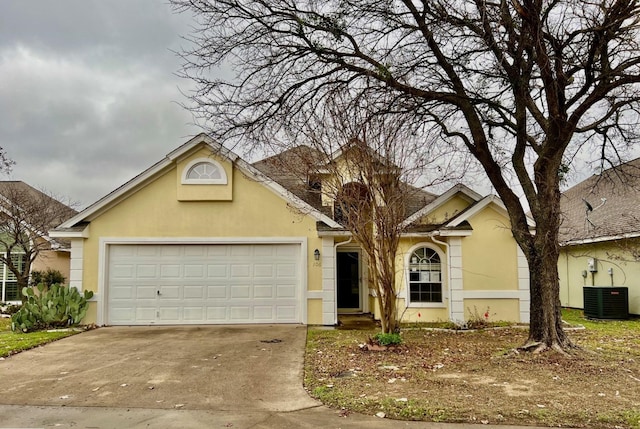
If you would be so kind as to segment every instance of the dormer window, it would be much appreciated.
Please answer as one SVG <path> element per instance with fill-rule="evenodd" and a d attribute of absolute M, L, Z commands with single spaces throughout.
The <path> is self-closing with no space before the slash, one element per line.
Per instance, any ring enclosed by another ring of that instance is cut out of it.
<path fill-rule="evenodd" d="M 227 184 L 227 179 L 226 172 L 220 164 L 214 160 L 207 158 L 202 159 L 196 159 L 189 163 L 184 169 L 182 177 L 182 184 Z"/>

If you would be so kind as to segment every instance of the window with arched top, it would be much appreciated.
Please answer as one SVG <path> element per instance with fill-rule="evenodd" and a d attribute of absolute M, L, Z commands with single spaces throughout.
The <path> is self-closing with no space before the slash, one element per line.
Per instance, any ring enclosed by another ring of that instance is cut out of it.
<path fill-rule="evenodd" d="M 409 290 L 408 297 L 410 303 L 443 303 L 442 277 L 442 266 L 440 257 L 436 251 L 428 247 L 419 247 L 412 252 L 409 258 L 409 279 Z"/>
<path fill-rule="evenodd" d="M 214 160 L 206 158 L 191 161 L 184 169 L 182 177 L 182 184 L 227 184 L 227 178 L 225 170 L 219 163 Z"/>

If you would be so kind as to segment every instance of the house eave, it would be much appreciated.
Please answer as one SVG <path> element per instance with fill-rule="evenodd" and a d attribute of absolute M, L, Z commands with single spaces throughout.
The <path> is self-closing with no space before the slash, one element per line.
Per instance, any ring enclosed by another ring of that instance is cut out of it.
<path fill-rule="evenodd" d="M 560 247 L 564 247 L 578 245 L 599 243 L 603 242 L 620 240 L 625 239 L 636 238 L 640 237 L 640 231 L 636 231 L 636 232 L 614 235 L 595 237 L 582 239 L 570 240 L 560 243 Z"/>
<path fill-rule="evenodd" d="M 89 238 L 89 229 L 88 227 L 80 231 L 56 230 L 49 231 L 49 236 L 53 238 L 68 238 L 66 239 L 75 238 Z"/>

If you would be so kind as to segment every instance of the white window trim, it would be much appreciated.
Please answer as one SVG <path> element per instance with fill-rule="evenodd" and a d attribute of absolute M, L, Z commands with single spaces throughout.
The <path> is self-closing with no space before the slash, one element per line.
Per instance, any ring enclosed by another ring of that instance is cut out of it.
<path fill-rule="evenodd" d="M 13 304 L 21 302 L 20 298 L 22 295 L 20 290 L 18 290 L 18 300 L 6 300 L 6 284 L 8 281 L 7 277 L 9 274 L 9 268 L 4 262 L 0 262 L 4 266 L 0 280 L 0 302 L 4 302 L 9 304 Z M 15 252 L 11 255 L 25 255 L 25 252 Z M 3 253 L 6 257 L 6 252 L 2 252 Z"/>
<path fill-rule="evenodd" d="M 411 308 L 447 308 L 446 300 L 448 299 L 448 285 L 445 284 L 444 278 L 444 274 L 448 268 L 446 256 L 439 247 L 427 242 L 422 242 L 411 247 L 405 255 L 405 280 L 406 286 L 404 291 L 406 307 Z M 410 259 L 412 254 L 419 248 L 428 248 L 436 252 L 440 259 L 441 267 L 441 276 L 442 302 L 412 302 L 410 299 Z"/>
<path fill-rule="evenodd" d="M 198 158 L 189 162 L 185 167 L 182 172 L 181 179 L 181 184 L 194 185 L 202 185 L 221 184 L 226 185 L 228 182 L 226 171 L 220 163 L 210 158 Z M 206 163 L 210 164 L 215 167 L 220 171 L 221 179 L 191 179 L 187 178 L 187 175 L 193 166 L 200 163 Z"/>

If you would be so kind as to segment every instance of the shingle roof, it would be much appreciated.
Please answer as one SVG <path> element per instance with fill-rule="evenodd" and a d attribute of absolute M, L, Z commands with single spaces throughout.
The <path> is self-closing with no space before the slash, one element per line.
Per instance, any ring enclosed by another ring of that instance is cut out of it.
<path fill-rule="evenodd" d="M 310 147 L 301 145 L 292 148 L 275 155 L 252 164 L 258 170 L 315 208 L 324 212 L 329 215 L 330 208 L 322 206 L 320 193 L 318 189 L 313 189 L 309 183 L 308 173 L 313 171 L 327 162 L 326 157 L 323 153 Z M 430 202 L 436 199 L 437 195 L 404 183 L 402 192 L 408 195 L 405 202 L 406 218 L 422 208 Z"/>
<path fill-rule="evenodd" d="M 601 175 L 594 175 L 564 192 L 561 199 L 562 220 L 559 239 L 561 243 L 584 240 L 594 240 L 630 234 L 640 233 L 640 157 L 613 169 L 605 170 Z M 587 203 L 593 209 L 588 210 Z"/>
<path fill-rule="evenodd" d="M 21 194 L 26 194 L 29 198 L 36 199 L 44 199 L 49 201 L 54 209 L 53 212 L 57 215 L 50 223 L 49 228 L 54 228 L 77 213 L 77 211 L 48 195 L 32 187 L 26 183 L 21 181 L 0 181 L 0 195 L 11 201 L 15 201 L 10 195 L 14 193 Z"/>

